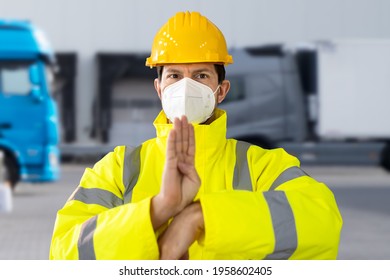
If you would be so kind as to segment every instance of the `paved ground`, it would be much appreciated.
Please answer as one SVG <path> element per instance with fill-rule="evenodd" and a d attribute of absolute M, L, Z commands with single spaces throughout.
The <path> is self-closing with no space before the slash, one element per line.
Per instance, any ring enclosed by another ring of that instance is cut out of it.
<path fill-rule="evenodd" d="M 325 168 L 308 168 L 306 169 L 313 177 L 326 183 L 334 192 L 344 221 L 344 225 L 342 233 L 339 254 L 339 259 L 359 259 L 363 260 L 376 259 L 381 259 L 390 260 L 390 174 L 380 168 L 372 167 L 327 167 Z"/>
<path fill-rule="evenodd" d="M 326 183 L 335 193 L 344 221 L 344 228 L 342 234 L 339 255 L 339 259 L 390 259 L 390 175 L 378 167 L 340 167 L 336 166 L 330 167 L 303 166 L 305 170 L 314 177 Z M 14 206 L 13 212 L 9 214 L 0 214 L 0 260 L 43 260 L 48 259 L 49 246 L 56 212 L 64 203 L 66 199 L 72 192 L 77 185 L 84 168 L 89 164 L 65 164 L 63 168 L 63 177 L 58 183 L 40 185 L 20 184 L 16 189 L 13 200 Z"/>

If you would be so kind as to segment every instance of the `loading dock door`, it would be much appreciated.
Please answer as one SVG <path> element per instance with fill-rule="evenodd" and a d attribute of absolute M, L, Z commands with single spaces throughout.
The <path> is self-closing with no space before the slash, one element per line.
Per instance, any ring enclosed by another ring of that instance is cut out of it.
<path fill-rule="evenodd" d="M 138 145 L 145 140 L 155 136 L 155 131 L 153 125 L 153 121 L 161 109 L 161 104 L 157 95 L 154 89 L 153 82 L 157 75 L 156 70 L 145 67 L 145 60 L 148 55 L 147 53 L 128 54 L 108 53 L 97 53 L 98 77 L 98 91 L 94 103 L 93 112 L 94 116 L 91 136 L 98 139 L 103 143 L 107 143 L 115 145 Z"/>
<path fill-rule="evenodd" d="M 127 145 L 136 146 L 148 139 L 155 137 L 156 134 L 153 122 L 161 109 L 161 104 L 153 85 L 153 80 L 149 79 L 132 79 L 120 80 L 113 85 L 112 96 L 112 123 L 109 138 L 109 144 L 114 145 Z"/>

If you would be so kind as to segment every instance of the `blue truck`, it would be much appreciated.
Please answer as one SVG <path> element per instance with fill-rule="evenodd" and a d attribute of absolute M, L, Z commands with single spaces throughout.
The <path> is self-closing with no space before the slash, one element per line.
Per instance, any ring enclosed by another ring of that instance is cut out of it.
<path fill-rule="evenodd" d="M 14 188 L 19 181 L 30 182 L 56 181 L 60 176 L 59 154 L 59 127 L 57 106 L 53 96 L 53 91 L 56 63 L 54 53 L 43 32 L 28 21 L 12 20 L 0 20 L 0 149 L 5 156 L 3 162 L 6 180 Z"/>

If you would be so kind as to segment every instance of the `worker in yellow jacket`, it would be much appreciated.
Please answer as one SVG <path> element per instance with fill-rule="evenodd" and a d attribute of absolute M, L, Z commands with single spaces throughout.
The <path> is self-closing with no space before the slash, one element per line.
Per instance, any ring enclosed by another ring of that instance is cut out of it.
<path fill-rule="evenodd" d="M 212 22 L 197 12 L 176 13 L 156 34 L 150 57 L 145 61 L 148 67 L 157 67 L 158 76 L 154 82 L 157 93 L 162 102 L 163 109 L 154 121 L 157 137 L 149 140 L 137 147 L 118 146 L 90 169 L 86 169 L 77 188 L 57 215 L 51 244 L 50 259 L 271 259 L 335 259 L 337 255 L 342 221 L 334 196 L 327 186 L 313 179 L 300 168 L 298 159 L 288 154 L 282 149 L 268 150 L 248 143 L 226 138 L 227 113 L 217 108 L 229 91 L 230 83 L 225 77 L 225 65 L 232 63 L 223 34 Z"/>

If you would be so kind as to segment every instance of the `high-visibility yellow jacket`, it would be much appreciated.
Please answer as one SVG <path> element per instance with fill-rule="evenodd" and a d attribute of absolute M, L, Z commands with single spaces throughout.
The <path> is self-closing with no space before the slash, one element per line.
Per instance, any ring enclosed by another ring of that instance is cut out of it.
<path fill-rule="evenodd" d="M 334 259 L 337 255 L 342 221 L 334 196 L 325 184 L 316 181 L 300 169 L 298 160 L 281 149 L 266 150 L 254 145 L 226 138 L 226 112 L 217 109 L 217 118 L 209 125 L 195 125 L 196 153 L 195 164 L 202 183 L 196 199 L 200 201 L 204 217 L 205 233 L 203 237 L 192 245 L 189 251 L 190 259 Z M 157 240 L 159 233 L 153 230 L 150 217 L 150 199 L 159 192 L 165 159 L 167 134 L 173 125 L 167 123 L 165 115 L 162 111 L 154 123 L 158 136 L 135 148 L 120 146 L 108 154 L 91 168 L 86 169 L 79 186 L 70 197 L 63 208 L 58 211 L 53 234 L 49 259 L 159 259 Z"/>

